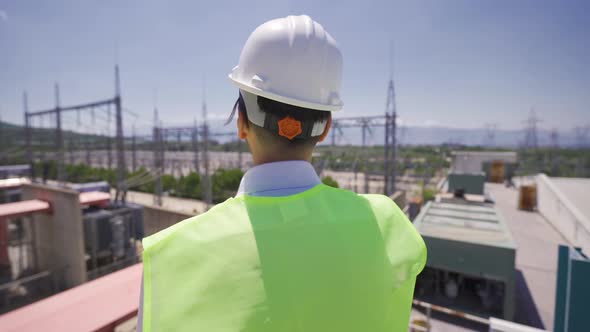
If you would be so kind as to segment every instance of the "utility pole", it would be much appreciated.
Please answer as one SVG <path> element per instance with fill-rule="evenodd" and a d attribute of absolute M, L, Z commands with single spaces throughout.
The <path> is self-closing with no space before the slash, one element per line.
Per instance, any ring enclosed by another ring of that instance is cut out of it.
<path fill-rule="evenodd" d="M 384 195 L 389 196 L 395 193 L 396 187 L 396 120 L 397 116 L 395 98 L 395 94 L 393 78 L 390 78 L 388 88 L 386 106 L 385 137 L 385 153 L 384 160 L 385 158 L 384 167 L 385 172 L 384 181 Z"/>
<path fill-rule="evenodd" d="M 28 110 L 28 98 L 26 90 L 23 94 L 24 121 L 25 126 L 26 144 L 26 148 L 27 160 L 29 164 L 31 175 L 31 181 L 35 182 L 35 170 L 34 166 L 33 153 L 31 143 L 32 130 L 31 128 Z"/>
<path fill-rule="evenodd" d="M 106 134 L 106 138 L 107 156 L 107 166 L 108 170 L 111 170 L 112 168 L 112 144 L 111 140 L 110 133 L 107 132 Z"/>
<path fill-rule="evenodd" d="M 397 114 L 395 96 L 395 90 L 393 76 L 393 44 L 391 41 L 390 46 L 390 73 L 386 103 L 385 114 L 385 131 L 384 162 L 384 195 L 389 196 L 396 192 L 396 189 L 396 126 Z"/>
<path fill-rule="evenodd" d="M 370 190 L 370 180 L 369 169 L 369 164 L 366 160 L 365 162 L 364 179 L 364 193 L 368 194 Z"/>
<path fill-rule="evenodd" d="M 155 182 L 154 191 L 155 189 L 154 198 L 154 203 L 158 206 L 162 206 L 162 182 L 161 177 L 163 174 L 163 161 L 161 158 L 163 152 L 161 151 L 163 148 L 161 140 L 161 132 L 158 126 L 158 111 L 156 106 L 154 109 L 154 118 L 153 139 L 154 147 L 153 145 L 154 157 L 154 166 L 156 175 Z"/>
<path fill-rule="evenodd" d="M 136 142 L 135 125 L 133 125 L 132 130 L 132 171 L 135 172 L 137 168 L 136 151 Z"/>
<path fill-rule="evenodd" d="M 577 147 L 581 149 L 587 147 L 588 141 L 588 137 L 590 133 L 590 125 L 585 125 L 587 126 L 578 126 L 574 128 L 576 140 L 576 143 Z"/>
<path fill-rule="evenodd" d="M 55 99 L 56 105 L 55 109 L 56 123 L 56 140 L 57 158 L 57 162 L 58 170 L 57 168 L 58 182 L 60 185 L 64 185 L 66 174 L 65 176 L 64 161 L 64 148 L 63 135 L 61 125 L 61 113 L 60 100 L 59 85 L 55 82 Z"/>
<path fill-rule="evenodd" d="M 71 138 L 68 141 L 69 162 L 71 166 L 75 164 L 74 147 L 74 141 L 73 137 L 69 137 Z"/>
<path fill-rule="evenodd" d="M 336 136 L 338 129 L 338 123 L 333 121 L 331 131 L 332 131 L 331 136 L 331 142 L 332 148 L 334 148 L 336 144 Z"/>
<path fill-rule="evenodd" d="M 550 136 L 551 143 L 551 147 L 555 149 L 559 147 L 559 133 L 557 128 L 553 128 L 551 131 Z"/>
<path fill-rule="evenodd" d="M 353 165 L 354 183 L 353 191 L 357 193 L 358 193 L 358 158 L 354 160 Z"/>
<path fill-rule="evenodd" d="M 366 133 L 368 130 L 372 134 L 371 130 L 369 126 L 369 120 L 367 119 L 362 119 L 361 121 L 362 137 L 362 150 L 366 152 Z M 369 193 L 369 173 L 368 167 L 369 165 L 368 160 L 365 159 L 363 164 L 364 186 L 364 193 Z M 355 169 L 355 182 L 356 180 L 356 171 Z M 364 156 L 367 157 L 369 156 Z"/>
<path fill-rule="evenodd" d="M 529 118 L 525 121 L 526 125 L 525 132 L 525 140 L 524 145 L 525 149 L 537 149 L 538 145 L 537 126 L 541 121 L 536 115 L 534 108 L 531 108 Z"/>
<path fill-rule="evenodd" d="M 115 98 L 116 120 L 116 137 L 117 159 L 117 187 L 116 202 L 119 197 L 124 204 L 127 190 L 125 182 L 126 172 L 125 150 L 124 145 L 123 119 L 122 112 L 122 105 L 120 85 L 119 68 L 117 64 L 115 67 L 115 90 L 116 94 Z"/>
<path fill-rule="evenodd" d="M 203 183 L 205 202 L 208 210 L 212 203 L 212 187 L 211 178 L 209 172 L 209 153 L 208 149 L 209 141 L 209 131 L 207 119 L 207 111 L 205 91 L 205 86 L 203 86 L 203 100 L 202 104 L 203 120 L 203 148 L 204 146 L 203 156 L 204 170 Z"/>
<path fill-rule="evenodd" d="M 91 167 L 92 165 L 91 155 L 90 148 L 90 139 L 92 138 L 87 137 L 85 141 L 86 157 L 86 164 Z"/>
<path fill-rule="evenodd" d="M 183 152 L 182 145 L 182 130 L 178 130 L 177 133 L 177 149 L 175 167 L 178 172 L 178 176 L 179 178 L 183 176 L 182 169 L 182 150 Z M 173 169 L 172 173 L 174 174 L 175 171 Z"/>
<path fill-rule="evenodd" d="M 366 145 L 366 131 L 368 128 L 367 121 L 362 121 L 361 130 L 362 128 L 362 143 L 363 151 Z"/>
<path fill-rule="evenodd" d="M 200 174 L 199 159 L 199 135 L 198 126 L 196 118 L 195 117 L 191 138 L 192 142 L 193 154 L 193 164 L 194 170 L 196 174 Z"/>
<path fill-rule="evenodd" d="M 486 136 L 484 140 L 484 146 L 493 147 L 495 146 L 495 137 L 497 128 L 497 124 L 495 123 L 487 123 L 484 125 L 486 133 Z"/>

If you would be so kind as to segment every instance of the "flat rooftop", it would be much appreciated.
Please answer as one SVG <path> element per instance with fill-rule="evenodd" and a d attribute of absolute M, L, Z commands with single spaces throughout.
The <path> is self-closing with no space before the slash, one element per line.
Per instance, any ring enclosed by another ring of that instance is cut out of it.
<path fill-rule="evenodd" d="M 556 282 L 558 244 L 570 244 L 551 224 L 547 219 L 537 212 L 522 211 L 517 209 L 518 199 L 518 191 L 514 188 L 507 188 L 502 184 L 486 183 L 486 189 L 495 201 L 495 206 L 504 218 L 517 246 L 516 257 L 517 280 L 516 293 L 516 314 L 517 322 L 549 330 L 553 329 Z"/>
<path fill-rule="evenodd" d="M 491 204 L 484 204 L 448 202 L 430 202 L 415 220 L 414 224 L 419 231 L 421 235 L 436 238 L 502 247 L 511 248 L 515 248 L 514 242 L 510 233 L 505 223 Z"/>
<path fill-rule="evenodd" d="M 168 196 L 162 196 L 162 208 L 168 209 L 173 211 L 190 215 L 196 215 L 206 211 L 206 203 L 202 201 Z M 146 206 L 155 206 L 154 201 L 154 195 L 150 193 L 139 192 L 135 191 L 128 191 L 126 198 L 128 202 L 134 203 Z M 114 196 L 114 189 L 110 191 Z"/>
<path fill-rule="evenodd" d="M 516 160 L 517 154 L 517 153 L 513 151 L 452 151 L 451 154 L 457 156 L 471 156 L 502 157 L 515 158 Z"/>

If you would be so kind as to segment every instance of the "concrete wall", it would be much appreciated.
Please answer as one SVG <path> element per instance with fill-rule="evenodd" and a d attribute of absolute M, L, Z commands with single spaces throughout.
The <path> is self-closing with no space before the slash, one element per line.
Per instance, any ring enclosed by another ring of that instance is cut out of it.
<path fill-rule="evenodd" d="M 144 223 L 145 237 L 156 233 L 168 227 L 173 225 L 178 222 L 191 217 L 194 215 L 174 211 L 154 206 L 144 206 Z"/>
<path fill-rule="evenodd" d="M 537 193 L 537 207 L 540 213 L 573 245 L 581 247 L 586 254 L 590 253 L 590 230 L 587 225 L 590 225 L 590 221 L 578 210 L 550 179 L 545 174 L 541 174 L 536 177 Z"/>
<path fill-rule="evenodd" d="M 43 270 L 50 270 L 54 277 L 58 291 L 79 285 L 87 281 L 81 206 L 79 202 L 79 195 L 76 191 L 65 189 L 34 184 L 27 184 L 22 187 L 23 200 L 32 199 L 39 199 L 49 202 L 52 208 L 52 214 L 37 214 L 32 217 L 35 225 L 35 239 L 39 268 Z"/>

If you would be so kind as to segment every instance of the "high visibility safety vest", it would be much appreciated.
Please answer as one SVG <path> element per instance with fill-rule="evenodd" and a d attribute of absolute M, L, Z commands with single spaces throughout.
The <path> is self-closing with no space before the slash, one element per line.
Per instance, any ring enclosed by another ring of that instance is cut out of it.
<path fill-rule="evenodd" d="M 205 213 L 183 221 L 144 239 L 144 276 L 143 331 L 265 332 L 270 331 L 290 332 L 365 331 L 407 331 L 416 276 L 424 267 L 426 260 L 426 248 L 420 235 L 392 200 L 383 195 L 361 195 L 320 184 L 299 194 L 281 197 L 259 197 L 244 195 L 229 199 Z"/>

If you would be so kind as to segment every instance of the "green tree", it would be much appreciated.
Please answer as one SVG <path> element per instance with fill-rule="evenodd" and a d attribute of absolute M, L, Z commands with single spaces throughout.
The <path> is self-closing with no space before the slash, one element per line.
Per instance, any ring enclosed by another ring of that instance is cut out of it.
<path fill-rule="evenodd" d="M 339 185 L 337 181 L 330 176 L 326 176 L 322 178 L 322 183 L 329 186 L 336 188 L 339 188 Z"/>
<path fill-rule="evenodd" d="M 217 169 L 212 177 L 212 183 L 213 201 L 216 203 L 221 202 L 234 195 L 238 189 L 241 179 L 245 173 L 240 169 Z"/>
<path fill-rule="evenodd" d="M 200 175 L 192 171 L 190 174 L 179 179 L 178 191 L 179 189 L 178 196 L 182 197 L 194 199 L 202 199 L 201 180 Z"/>

